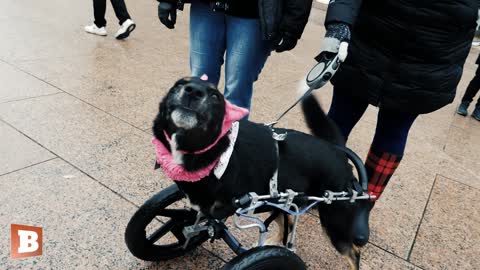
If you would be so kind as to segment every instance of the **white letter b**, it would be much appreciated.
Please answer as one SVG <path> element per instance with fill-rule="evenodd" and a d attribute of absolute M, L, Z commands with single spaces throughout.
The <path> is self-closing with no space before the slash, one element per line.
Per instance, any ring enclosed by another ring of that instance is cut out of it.
<path fill-rule="evenodd" d="M 39 247 L 39 245 L 37 241 L 38 239 L 38 235 L 35 231 L 18 230 L 19 240 L 19 244 L 18 253 L 26 253 L 35 252 Z"/>

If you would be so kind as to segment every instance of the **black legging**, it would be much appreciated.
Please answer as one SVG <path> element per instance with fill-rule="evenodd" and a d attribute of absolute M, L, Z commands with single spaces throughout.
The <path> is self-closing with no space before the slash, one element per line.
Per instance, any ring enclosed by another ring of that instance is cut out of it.
<path fill-rule="evenodd" d="M 376 150 L 390 153 L 395 155 L 402 156 L 405 148 L 410 128 L 414 122 L 418 115 L 409 113 L 389 110 L 384 108 L 380 108 L 378 114 L 376 130 L 372 145 Z M 328 115 L 337 124 L 346 140 L 351 131 L 363 115 L 369 105 L 367 101 L 352 97 L 347 94 L 342 94 L 341 91 L 334 91 L 332 102 Z"/>
<path fill-rule="evenodd" d="M 105 14 L 106 12 L 106 0 L 93 0 L 94 11 L 95 25 L 100 28 L 106 26 Z M 116 15 L 119 20 L 120 25 L 124 23 L 127 19 L 130 19 L 130 16 L 127 10 L 124 0 L 111 0 L 111 3 L 113 7 L 114 11 Z"/>
<path fill-rule="evenodd" d="M 474 77 L 469 84 L 464 95 L 462 99 L 462 102 L 471 103 L 478 92 L 480 88 L 480 66 L 476 69 L 476 73 Z M 480 107 L 480 96 L 477 101 L 476 107 Z"/>

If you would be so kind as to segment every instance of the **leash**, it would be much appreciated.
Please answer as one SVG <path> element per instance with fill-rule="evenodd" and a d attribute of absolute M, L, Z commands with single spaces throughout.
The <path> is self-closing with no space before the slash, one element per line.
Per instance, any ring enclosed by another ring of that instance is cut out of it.
<path fill-rule="evenodd" d="M 314 91 L 324 86 L 333 76 L 340 66 L 340 61 L 337 54 L 331 54 L 325 53 L 319 56 L 319 61 L 309 72 L 306 79 L 306 82 L 309 88 L 298 100 L 285 111 L 273 122 L 266 124 L 266 126 L 270 127 L 272 130 L 276 145 L 277 157 L 278 155 L 278 142 L 284 140 L 287 135 L 286 133 L 282 134 L 277 134 L 274 129 L 274 126 L 289 112 L 297 105 Z M 359 182 L 355 181 L 354 184 L 356 190 L 360 192 L 368 190 L 368 180 L 366 171 L 362 161 L 353 151 L 345 147 L 337 146 L 336 148 L 344 152 L 352 162 L 358 172 Z M 278 187 L 277 179 L 278 165 L 277 169 L 270 181 L 270 193 L 274 198 L 278 196 L 277 185 Z"/>
<path fill-rule="evenodd" d="M 324 86 L 333 76 L 338 69 L 341 63 L 339 59 L 337 54 L 324 53 L 319 56 L 317 60 L 319 61 L 309 72 L 306 79 L 306 82 L 309 88 L 298 100 L 285 111 L 274 121 L 265 125 L 273 129 L 274 126 L 290 111 L 299 103 L 304 99 L 310 95 L 313 91 L 318 89 Z"/>
<path fill-rule="evenodd" d="M 337 54 L 333 54 L 323 53 L 318 58 L 319 62 L 310 70 L 306 78 L 306 82 L 309 88 L 298 100 L 285 111 L 273 122 L 266 124 L 272 131 L 272 135 L 274 139 L 277 157 L 277 168 L 269 182 L 269 190 L 270 194 L 273 198 L 277 198 L 279 195 L 278 188 L 279 149 L 278 142 L 285 140 L 287 133 L 279 134 L 275 132 L 274 127 L 281 119 L 299 103 L 311 94 L 313 91 L 322 87 L 330 80 L 338 69 L 340 62 Z"/>

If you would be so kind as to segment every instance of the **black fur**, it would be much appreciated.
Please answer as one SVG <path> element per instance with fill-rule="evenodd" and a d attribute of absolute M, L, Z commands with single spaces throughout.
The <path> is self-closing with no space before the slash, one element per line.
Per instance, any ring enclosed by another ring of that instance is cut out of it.
<path fill-rule="evenodd" d="M 280 191 L 291 189 L 314 196 L 322 196 L 326 190 L 337 191 L 346 191 L 352 188 L 353 173 L 344 153 L 336 148 L 333 144 L 344 145 L 344 141 L 335 125 L 325 115 L 314 98 L 309 96 L 302 105 L 309 125 L 316 137 L 290 129 L 275 129 L 277 133 L 288 133 L 285 141 L 278 142 L 279 148 L 279 163 L 278 182 Z M 251 192 L 264 195 L 269 193 L 269 181 L 277 167 L 277 156 L 271 130 L 264 125 L 242 120 L 234 150 L 226 171 L 221 179 L 216 179 L 213 173 L 197 182 L 188 182 L 176 181 L 177 185 L 187 194 L 192 204 L 199 205 L 202 212 L 220 218 L 234 214 L 235 209 L 232 204 L 232 200 Z M 170 136 L 174 133 L 181 133 L 186 141 L 177 141 L 181 150 L 192 151 L 201 149 L 212 143 L 219 134 L 224 113 L 219 111 L 224 110 L 224 103 L 209 103 L 208 109 L 200 112 L 198 117 L 208 122 L 198 124 L 207 127 L 208 132 L 198 129 L 186 131 L 175 127 L 169 115 L 179 104 L 170 97 L 175 96 L 180 99 L 190 99 L 186 95 L 178 96 L 187 79 L 191 87 L 205 88 L 205 82 L 189 78 L 178 81 L 160 104 L 160 112 L 154 122 L 153 130 L 156 137 L 164 143 L 166 143 L 163 133 L 165 129 Z M 319 209 L 320 220 L 336 249 L 344 255 L 351 251 L 353 239 L 350 228 L 356 205 L 348 202 L 336 202 L 330 205 L 320 204 Z M 188 170 L 203 168 L 213 159 L 220 156 L 228 146 L 222 143 L 198 157 L 186 155 L 184 161 Z M 207 87 L 210 94 L 221 95 L 214 87 Z"/>

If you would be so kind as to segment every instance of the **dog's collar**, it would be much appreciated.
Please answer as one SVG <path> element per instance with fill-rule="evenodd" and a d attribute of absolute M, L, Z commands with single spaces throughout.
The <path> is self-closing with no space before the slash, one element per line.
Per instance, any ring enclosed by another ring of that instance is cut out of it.
<path fill-rule="evenodd" d="M 160 140 L 153 138 L 151 143 L 155 145 L 157 165 L 158 163 L 166 175 L 173 180 L 179 181 L 196 182 L 209 175 L 213 169 L 216 179 L 220 179 L 223 175 L 227 167 L 234 148 L 235 143 L 238 135 L 239 127 L 239 122 L 234 122 L 229 130 L 228 137 L 230 141 L 227 150 L 223 152 L 221 156 L 208 166 L 199 170 L 192 172 L 187 171 L 183 166 L 176 163 L 173 155 Z"/>
<path fill-rule="evenodd" d="M 179 152 L 183 154 L 192 154 L 196 155 L 201 154 L 206 152 L 215 146 L 225 135 L 229 130 L 227 128 L 224 133 L 223 129 L 222 132 L 214 142 L 205 148 L 197 151 L 191 152 L 186 151 L 182 150 L 176 150 Z M 165 130 L 164 129 L 164 134 L 166 141 L 170 144 L 168 145 L 172 145 L 171 139 L 170 138 Z"/>

